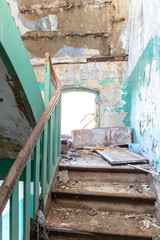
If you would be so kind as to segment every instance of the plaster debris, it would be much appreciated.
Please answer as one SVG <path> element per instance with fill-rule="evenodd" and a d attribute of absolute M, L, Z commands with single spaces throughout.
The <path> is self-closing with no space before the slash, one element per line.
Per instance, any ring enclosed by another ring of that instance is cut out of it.
<path fill-rule="evenodd" d="M 70 179 L 68 175 L 68 170 L 64 170 L 59 172 L 59 177 L 60 181 L 64 182 L 62 183 L 67 183 L 69 180 Z"/>

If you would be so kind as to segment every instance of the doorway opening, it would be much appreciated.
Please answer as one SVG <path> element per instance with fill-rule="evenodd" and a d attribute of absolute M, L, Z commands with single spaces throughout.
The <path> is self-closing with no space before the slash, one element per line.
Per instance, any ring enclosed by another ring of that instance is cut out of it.
<path fill-rule="evenodd" d="M 88 129 L 99 127 L 99 92 L 97 91 L 85 89 L 65 89 L 62 94 L 62 130 L 61 128 L 62 137 L 66 137 L 71 138 L 71 132 L 72 130 L 83 129 L 87 128 Z"/>

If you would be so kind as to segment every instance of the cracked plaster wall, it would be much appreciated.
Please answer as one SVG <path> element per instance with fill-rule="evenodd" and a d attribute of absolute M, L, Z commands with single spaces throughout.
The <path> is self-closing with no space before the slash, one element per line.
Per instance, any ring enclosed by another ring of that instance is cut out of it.
<path fill-rule="evenodd" d="M 160 89 L 160 54 L 159 50 L 160 42 L 160 25 L 159 27 L 160 21 L 160 2 L 157 0 L 149 1 L 151 0 L 142 0 L 138 1 L 134 1 L 133 6 L 132 12 L 133 16 L 131 31 L 130 47 L 129 60 L 128 70 L 129 84 L 129 104 L 130 108 L 129 117 L 133 133 L 133 137 L 134 141 L 139 143 L 142 151 L 146 153 L 150 157 L 154 160 L 156 167 L 157 171 L 160 172 L 160 143 L 159 139 L 160 135 L 160 99 L 159 95 Z"/>
<path fill-rule="evenodd" d="M 160 37 L 160 2 L 159 0 L 142 0 L 136 1 L 138 0 L 132 0 L 132 4 L 130 6 L 130 29 L 131 27 L 129 45 L 128 76 L 130 76 L 133 70 L 146 47 L 151 38 L 155 38 L 153 37 L 158 36 Z"/>
<path fill-rule="evenodd" d="M 128 125 L 128 106 L 127 102 L 128 96 L 128 84 L 126 81 L 126 70 L 127 66 L 126 62 L 116 62 L 112 63 L 108 62 L 103 63 L 68 64 L 58 65 L 54 65 L 54 68 L 59 79 L 64 87 L 71 88 L 75 87 L 78 88 L 86 88 L 93 89 L 100 92 L 100 126 L 102 127 L 121 126 Z M 34 69 L 37 79 L 38 79 L 41 90 L 43 90 L 44 78 L 44 66 L 35 66 Z"/>
<path fill-rule="evenodd" d="M 128 52 L 130 29 L 130 17 L 129 13 L 131 0 L 70 0 L 43 0 L 29 0 L 8 0 L 12 15 L 14 18 L 25 45 L 28 51 L 31 59 L 37 66 L 34 67 L 39 83 L 44 78 L 43 71 L 44 67 L 39 66 L 43 61 L 46 52 L 50 52 L 53 62 L 61 63 L 61 65 L 55 65 L 55 70 L 63 85 L 69 85 L 79 87 L 84 87 L 100 91 L 100 124 L 102 127 L 107 126 L 121 126 L 128 125 L 128 120 L 127 115 L 128 109 L 127 98 L 128 84 L 126 80 L 126 75 L 127 61 L 115 61 L 114 58 L 127 56 Z M 113 57 L 113 61 L 97 63 L 87 63 L 86 59 L 93 56 L 98 57 L 105 56 Z M 43 89 L 43 83 L 39 86 Z"/>
<path fill-rule="evenodd" d="M 46 52 L 50 52 L 52 57 L 62 57 L 67 56 L 71 57 L 86 56 L 121 56 L 128 53 L 129 25 L 128 23 L 130 0 L 86 0 L 82 1 L 80 0 L 58 0 L 47 0 L 43 1 L 39 0 L 29 0 L 31 1 L 23 0 L 8 0 L 12 15 L 13 16 L 21 34 L 26 47 L 30 53 L 30 57 L 34 58 L 35 57 L 44 58 Z"/>

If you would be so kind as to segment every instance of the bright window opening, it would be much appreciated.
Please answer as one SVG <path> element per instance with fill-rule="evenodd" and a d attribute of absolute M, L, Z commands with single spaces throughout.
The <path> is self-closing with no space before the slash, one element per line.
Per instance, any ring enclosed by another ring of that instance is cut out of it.
<path fill-rule="evenodd" d="M 80 92 L 75 91 L 73 92 L 66 92 L 62 94 L 62 136 L 65 137 L 71 137 L 71 131 L 73 130 L 86 128 L 89 129 L 93 128 L 98 127 L 98 120 L 99 122 L 98 114 L 97 95 L 96 93 L 80 91 Z"/>

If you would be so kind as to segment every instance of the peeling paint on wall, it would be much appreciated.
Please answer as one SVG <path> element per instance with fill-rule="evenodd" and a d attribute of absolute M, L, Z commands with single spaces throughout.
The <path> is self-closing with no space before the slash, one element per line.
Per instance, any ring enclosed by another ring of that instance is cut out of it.
<path fill-rule="evenodd" d="M 109 83 L 114 83 L 115 81 L 115 79 L 106 79 L 104 80 L 98 80 L 98 82 L 99 84 L 104 86 Z"/>
<path fill-rule="evenodd" d="M 19 3 L 15 0 L 7 0 L 8 5 L 10 9 L 12 15 L 15 21 L 18 28 L 20 34 L 23 35 L 28 32 L 33 31 L 57 31 L 58 24 L 58 20 L 56 15 L 54 14 L 48 14 L 48 16 L 36 19 L 33 21 L 26 21 L 23 17 L 19 11 L 18 4 Z"/>
<path fill-rule="evenodd" d="M 160 41 L 159 37 L 155 37 L 150 40 L 146 48 L 140 58 L 129 79 L 130 83 L 129 86 L 130 114 L 130 122 L 133 129 L 133 133 L 134 141 L 139 143 L 142 150 L 155 160 L 156 165 L 159 166 L 160 152 L 160 143 L 159 139 L 160 133 L 160 94 L 159 96 L 160 88 L 160 58 L 159 47 Z M 157 169 L 159 172 L 160 170 L 158 167 Z"/>
<path fill-rule="evenodd" d="M 131 23 L 130 44 L 130 48 L 129 46 L 130 51 L 129 58 L 128 72 L 128 76 L 130 76 L 134 68 L 138 62 L 140 58 L 152 37 L 159 36 L 160 38 L 160 30 L 159 32 L 160 26 L 160 1 L 158 0 L 132 0 L 132 4 L 131 8 L 130 19 L 132 19 Z"/>
<path fill-rule="evenodd" d="M 63 86 L 69 88 L 74 88 L 72 87 L 81 88 L 86 88 L 95 90 L 100 92 L 100 126 L 102 127 L 121 126 L 128 125 L 128 121 L 124 121 L 127 116 L 128 112 L 128 108 L 126 106 L 128 99 L 128 81 L 126 81 L 126 74 L 127 62 L 99 62 L 95 63 L 75 64 L 70 64 L 54 65 L 54 68 Z M 43 83 L 44 66 L 35 66 L 34 69 L 36 75 L 39 82 Z"/>
<path fill-rule="evenodd" d="M 128 42 L 129 34 L 128 13 L 131 0 L 101 0 L 91 1 L 87 0 L 83 1 L 79 0 L 73 1 L 74 0 L 64 1 L 54 1 L 46 0 L 42 2 L 38 0 L 29 2 L 25 0 L 7 0 L 16 23 L 23 38 L 24 44 L 30 53 L 30 57 L 34 58 L 37 57 L 44 58 L 46 52 L 50 52 L 51 56 L 57 57 L 68 56 L 72 57 L 85 56 L 121 56 L 127 54 L 125 42 Z"/>

